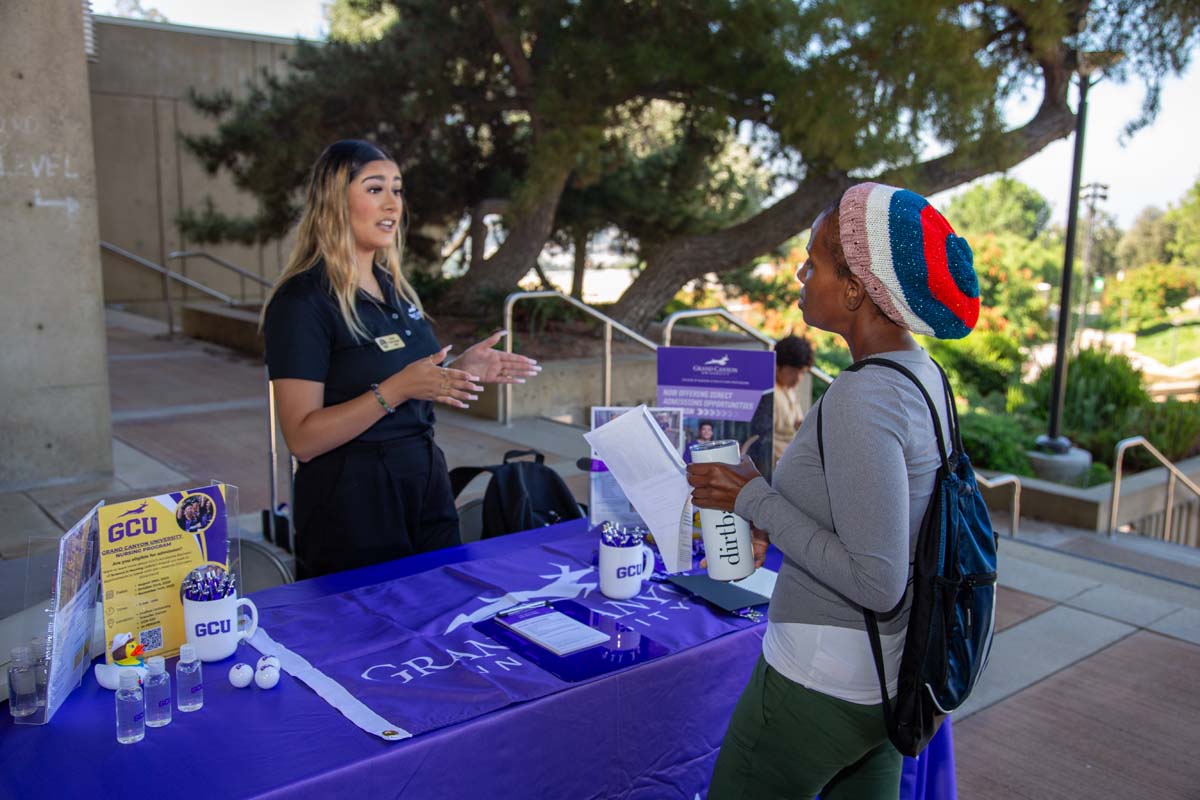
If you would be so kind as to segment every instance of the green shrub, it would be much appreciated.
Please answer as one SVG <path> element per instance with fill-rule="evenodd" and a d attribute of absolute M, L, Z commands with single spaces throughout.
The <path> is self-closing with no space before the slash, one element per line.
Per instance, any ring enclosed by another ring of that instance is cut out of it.
<path fill-rule="evenodd" d="M 1162 403 L 1151 403 L 1141 409 L 1127 435 L 1143 435 L 1171 461 L 1178 461 L 1200 453 L 1200 404 L 1193 402 L 1183 402 L 1170 398 Z M 1129 452 L 1128 457 L 1134 465 L 1150 467 L 1159 465 L 1144 449 L 1139 448 Z"/>
<path fill-rule="evenodd" d="M 975 467 L 1028 476 L 1034 474 L 1026 452 L 1034 446 L 1036 427 L 1027 418 L 1010 415 L 999 415 L 973 411 L 959 417 L 964 448 Z"/>
<path fill-rule="evenodd" d="M 1009 386 L 1019 375 L 1023 359 L 1018 344 L 1012 339 L 998 332 L 978 332 L 961 340 L 928 340 L 924 342 L 929 353 L 946 371 L 956 392 L 976 402 L 980 399 L 996 393 L 1003 395 Z"/>
<path fill-rule="evenodd" d="M 1112 481 L 1113 477 L 1113 471 L 1105 464 L 1101 462 L 1093 462 L 1090 466 L 1086 477 L 1085 486 L 1090 487 L 1107 483 Z"/>
<path fill-rule="evenodd" d="M 1119 440 L 1134 433 L 1139 416 L 1152 403 L 1142 384 L 1141 374 L 1134 368 L 1127 357 L 1100 350 L 1083 350 L 1072 358 L 1068 366 L 1061 430 L 1075 445 L 1091 452 L 1094 460 L 1112 467 L 1115 445 Z M 1049 398 L 1053 371 L 1047 368 L 1028 389 L 1029 411 L 1044 421 L 1048 418 Z"/>

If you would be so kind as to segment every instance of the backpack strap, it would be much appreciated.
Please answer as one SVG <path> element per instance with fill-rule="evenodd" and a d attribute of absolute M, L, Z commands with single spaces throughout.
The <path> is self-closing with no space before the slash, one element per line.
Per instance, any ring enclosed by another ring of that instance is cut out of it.
<path fill-rule="evenodd" d="M 863 613 L 868 633 L 880 688 L 884 720 L 888 732 L 895 730 L 894 711 L 891 701 L 888 695 L 885 676 L 885 669 L 882 656 L 882 645 L 876 616 L 874 612 L 864 607 Z"/>
<path fill-rule="evenodd" d="M 955 456 L 965 452 L 961 437 L 961 430 L 957 408 L 947 374 L 938 362 L 931 359 L 941 375 L 948 410 L 950 417 L 950 429 Z"/>
<path fill-rule="evenodd" d="M 511 461 L 529 455 L 533 455 L 535 463 L 539 464 L 543 464 L 545 459 L 544 455 L 540 452 L 533 449 L 527 450 L 511 450 L 506 452 L 503 458 L 503 463 L 507 464 Z"/>
<path fill-rule="evenodd" d="M 475 477 L 483 472 L 489 472 L 494 475 L 498 467 L 527 455 L 534 455 L 536 464 L 543 464 L 545 456 L 537 450 L 509 450 L 504 455 L 502 464 L 484 467 L 457 467 L 449 471 L 452 494 L 456 498 L 461 492 Z"/>
<path fill-rule="evenodd" d="M 486 467 L 474 467 L 460 466 L 449 471 L 449 476 L 451 484 L 452 495 L 456 498 L 469 483 L 478 475 L 484 472 L 494 473 L 496 466 Z"/>

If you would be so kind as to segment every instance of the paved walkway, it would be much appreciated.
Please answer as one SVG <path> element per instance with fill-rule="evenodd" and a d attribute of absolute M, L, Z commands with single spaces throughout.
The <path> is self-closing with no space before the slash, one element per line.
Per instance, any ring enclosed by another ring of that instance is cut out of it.
<path fill-rule="evenodd" d="M 1200 571 L 1190 565 L 1191 584 L 1082 556 L 1046 543 L 1058 539 L 1069 542 L 1088 536 L 1105 548 L 1116 547 L 1094 534 L 1023 522 L 1021 539 L 1001 541 L 998 629 L 989 666 L 979 686 L 955 718 L 956 755 L 961 798 L 1084 798 L 1089 797 L 1200 798 L 1200 768 L 1194 750 L 1200 739 L 1200 695 L 1193 681 L 1200 672 Z M 1169 561 L 1171 546 L 1161 546 L 1152 558 Z M 1190 551 L 1178 553 L 1184 567 L 1197 555 Z"/>
<path fill-rule="evenodd" d="M 1200 798 L 1200 762 L 1194 756 L 1200 737 L 1200 695 L 1194 680 L 1200 673 L 1200 551 L 1124 536 L 1113 538 L 1022 519 L 1018 539 L 1002 538 L 997 636 L 989 669 L 965 708 L 954 716 L 958 778 L 962 798 L 1084 798 L 1089 797 Z M 117 312 L 109 312 L 108 333 L 116 474 L 110 480 L 58 486 L 0 497 L 0 562 L 25 555 L 28 534 L 52 534 L 71 523 L 102 497 L 111 502 L 219 478 L 240 487 L 244 535 L 257 536 L 257 512 L 269 504 L 265 383 L 261 364 L 206 343 L 163 337 L 160 325 Z M 510 428 L 451 411 L 439 411 L 437 438 L 451 466 L 498 463 L 506 450 L 538 448 L 583 501 L 587 495 L 586 477 L 574 463 L 588 451 L 577 429 L 544 420 L 519 420 Z M 464 492 L 463 501 L 482 492 L 482 478 Z M 996 529 L 1008 531 L 1008 518 L 997 512 Z"/>

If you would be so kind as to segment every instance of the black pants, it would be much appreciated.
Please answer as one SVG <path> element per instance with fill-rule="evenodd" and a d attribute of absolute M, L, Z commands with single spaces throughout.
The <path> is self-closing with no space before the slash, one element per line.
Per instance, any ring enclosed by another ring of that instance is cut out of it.
<path fill-rule="evenodd" d="M 295 508 L 297 575 L 302 579 L 369 565 L 460 544 L 459 523 L 443 453 L 430 435 L 376 443 L 351 442 L 301 465 L 295 476 Z"/>

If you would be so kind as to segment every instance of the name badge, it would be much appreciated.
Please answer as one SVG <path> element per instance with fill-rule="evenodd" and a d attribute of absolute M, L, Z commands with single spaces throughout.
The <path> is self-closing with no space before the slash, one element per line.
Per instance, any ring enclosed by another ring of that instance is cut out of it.
<path fill-rule="evenodd" d="M 377 337 L 375 341 L 381 350 L 385 352 L 404 348 L 406 345 L 402 338 L 397 334 L 391 334 L 385 336 Z"/>

